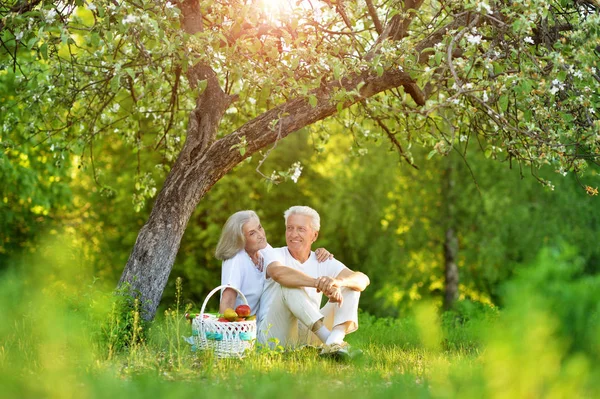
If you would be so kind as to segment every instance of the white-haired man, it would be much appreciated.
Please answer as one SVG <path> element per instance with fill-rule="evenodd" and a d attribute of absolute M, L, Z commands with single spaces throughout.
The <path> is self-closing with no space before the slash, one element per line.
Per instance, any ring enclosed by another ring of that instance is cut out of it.
<path fill-rule="evenodd" d="M 344 340 L 345 336 L 358 328 L 358 306 L 360 294 L 370 283 L 369 279 L 364 273 L 352 271 L 334 258 L 319 264 L 311 247 L 318 237 L 320 226 L 320 215 L 313 209 L 306 206 L 293 206 L 284 213 L 286 228 L 286 247 L 270 249 L 263 253 L 266 267 L 266 281 L 261 300 L 260 312 L 258 316 L 259 339 L 263 344 L 271 342 L 274 337 L 285 346 L 325 343 L 322 354 L 345 358 L 350 356 L 348 346 Z M 328 298 L 328 302 L 322 309 L 320 306 L 323 292 Z"/>

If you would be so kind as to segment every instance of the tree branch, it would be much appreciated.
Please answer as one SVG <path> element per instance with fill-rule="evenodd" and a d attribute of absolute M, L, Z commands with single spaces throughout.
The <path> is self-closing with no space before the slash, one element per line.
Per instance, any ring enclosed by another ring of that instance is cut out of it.
<path fill-rule="evenodd" d="M 32 9 L 40 3 L 41 3 L 41 0 L 34 0 L 26 1 L 28 0 L 24 0 L 18 4 L 14 6 L 10 9 L 10 13 L 13 13 L 22 14 L 32 10 Z M 5 27 L 5 25 L 3 19 L 0 19 L 0 32 L 2 32 Z"/>
<path fill-rule="evenodd" d="M 414 164 L 410 158 L 405 153 L 401 144 L 387 126 L 380 118 L 374 116 L 365 106 L 365 108 L 370 117 L 382 128 L 392 143 L 397 149 L 400 155 L 409 165 L 418 170 L 420 168 L 415 164 Z"/>
<path fill-rule="evenodd" d="M 372 0 L 365 0 L 366 2 L 369 14 L 374 24 L 376 30 L 379 35 L 381 35 L 383 31 L 383 27 L 380 20 L 379 19 L 376 9 L 373 4 Z"/>
<path fill-rule="evenodd" d="M 368 61 L 372 60 L 379 51 L 381 45 L 386 39 L 395 40 L 400 40 L 407 35 L 408 28 L 410 25 L 417 11 L 421 6 L 425 0 L 406 0 L 403 9 L 404 13 L 394 15 L 373 46 L 367 53 L 364 58 Z M 410 95 L 417 104 L 421 105 L 425 105 L 425 95 L 421 89 L 413 82 L 409 82 L 403 86 L 406 93 Z M 407 16 L 401 15 L 407 13 Z"/>

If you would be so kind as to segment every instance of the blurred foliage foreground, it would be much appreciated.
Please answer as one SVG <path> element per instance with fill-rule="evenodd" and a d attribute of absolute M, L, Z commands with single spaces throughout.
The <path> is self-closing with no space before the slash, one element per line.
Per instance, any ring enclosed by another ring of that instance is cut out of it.
<path fill-rule="evenodd" d="M 206 353 L 193 353 L 180 337 L 190 334 L 190 327 L 184 319 L 187 292 L 180 279 L 177 285 L 176 302 L 151 324 L 143 325 L 136 311 L 137 304 L 98 286 L 91 277 L 92 273 L 73 249 L 63 251 L 52 242 L 42 246 L 40 258 L 23 258 L 30 268 L 4 270 L 0 282 L 0 375 L 1 397 L 112 397 L 126 395 L 131 398 L 152 396 L 169 397 L 197 396 L 200 391 L 203 397 L 348 397 L 413 396 L 441 398 L 597 397 L 600 391 L 600 276 L 585 275 L 583 263 L 569 247 L 542 250 L 530 266 L 502 285 L 501 293 L 505 307 L 501 310 L 466 301 L 459 302 L 455 311 L 440 314 L 432 302 L 422 301 L 408 314 L 398 318 L 379 318 L 362 312 L 359 331 L 347 337 L 351 343 L 366 352 L 359 362 L 341 364 L 319 358 L 316 351 L 307 349 L 291 352 L 258 350 L 242 360 L 216 360 Z M 67 238 L 61 237 L 62 249 Z"/>

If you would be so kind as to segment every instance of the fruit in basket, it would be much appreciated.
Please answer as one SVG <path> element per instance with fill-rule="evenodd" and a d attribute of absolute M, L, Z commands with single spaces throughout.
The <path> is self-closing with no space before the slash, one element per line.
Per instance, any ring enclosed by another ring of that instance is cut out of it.
<path fill-rule="evenodd" d="M 256 320 L 256 315 L 251 315 L 247 317 L 246 316 L 246 321 L 249 321 Z"/>
<path fill-rule="evenodd" d="M 238 322 L 242 322 L 246 320 L 244 317 L 239 317 L 234 321 Z"/>
<path fill-rule="evenodd" d="M 241 317 L 245 317 L 250 316 L 251 312 L 251 308 L 247 305 L 240 305 L 236 307 L 235 312 Z"/>
<path fill-rule="evenodd" d="M 191 320 L 195 319 L 198 315 L 199 317 L 199 313 L 186 313 L 185 316 L 186 319 Z"/>
<path fill-rule="evenodd" d="M 217 321 L 222 322 L 229 322 L 229 320 L 223 317 L 221 317 L 217 319 L 219 320 Z"/>
<path fill-rule="evenodd" d="M 238 318 L 238 314 L 232 308 L 228 308 L 224 311 L 223 316 L 223 317 L 229 321 L 234 321 Z"/>

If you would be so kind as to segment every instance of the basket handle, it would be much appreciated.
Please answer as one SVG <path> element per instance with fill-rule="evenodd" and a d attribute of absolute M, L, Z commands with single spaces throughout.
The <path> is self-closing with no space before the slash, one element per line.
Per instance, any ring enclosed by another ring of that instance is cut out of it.
<path fill-rule="evenodd" d="M 245 296 L 241 291 L 234 287 L 230 285 L 220 285 L 215 288 L 209 293 L 205 299 L 201 308 L 200 315 L 200 319 L 203 320 L 204 312 L 205 309 L 209 299 L 218 291 L 225 288 L 230 288 L 236 291 L 241 297 L 243 301 L 246 306 L 248 304 L 247 300 Z"/>

